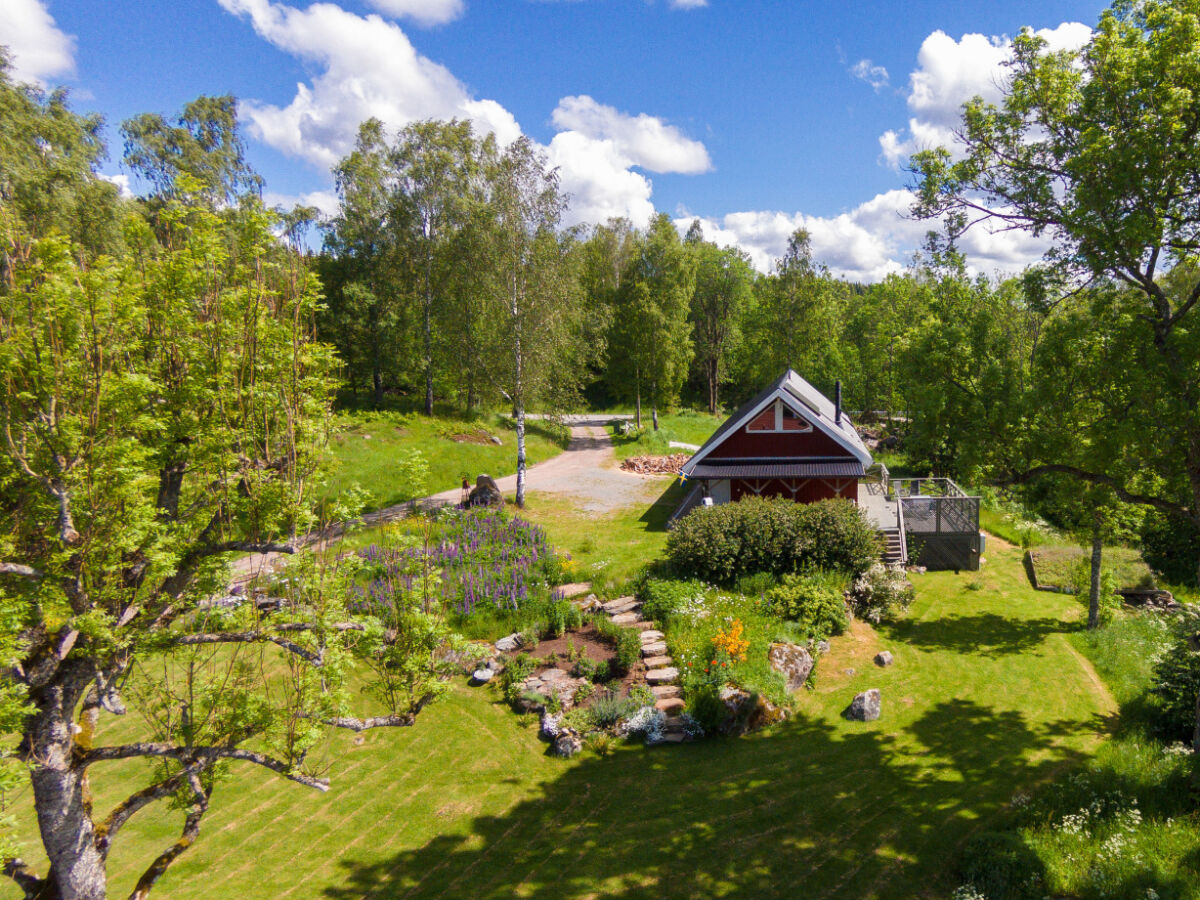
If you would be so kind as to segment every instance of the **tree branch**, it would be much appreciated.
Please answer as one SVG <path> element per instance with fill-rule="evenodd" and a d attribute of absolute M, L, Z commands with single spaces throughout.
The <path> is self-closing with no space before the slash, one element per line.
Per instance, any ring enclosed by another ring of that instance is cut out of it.
<path fill-rule="evenodd" d="M 203 761 L 197 761 L 175 775 L 140 790 L 116 806 L 95 830 L 96 848 L 106 858 L 113 840 L 123 825 L 139 811 L 155 801 L 166 798 L 176 792 L 191 775 L 199 773 L 204 767 Z"/>
<path fill-rule="evenodd" d="M 434 699 L 434 694 L 426 694 L 415 704 L 408 713 L 370 717 L 363 719 L 352 717 L 339 717 L 320 719 L 320 723 L 333 727 L 360 732 L 380 727 L 407 727 L 413 725 L 418 713 L 430 702 Z"/>
<path fill-rule="evenodd" d="M 80 754 L 79 763 L 84 769 L 96 762 L 148 757 L 171 758 L 188 765 L 198 762 L 208 764 L 219 759 L 226 759 L 249 762 L 267 769 L 297 783 L 323 791 L 329 790 L 329 781 L 292 771 L 290 766 L 285 762 L 266 755 L 238 747 L 218 746 L 180 746 L 159 742 L 136 743 L 95 748 Z"/>
<path fill-rule="evenodd" d="M 142 875 L 128 900 L 145 900 L 154 885 L 176 859 L 192 846 L 198 836 L 201 821 L 208 809 L 212 787 L 204 788 L 196 775 L 192 773 L 187 780 L 193 791 L 194 801 L 186 817 L 180 837 L 166 850 L 156 858 Z"/>
<path fill-rule="evenodd" d="M 1135 493 L 1126 489 L 1118 480 L 1104 474 L 1091 472 L 1072 465 L 1060 464 L 1046 464 L 1037 466 L 1023 472 L 1013 474 L 1002 483 L 1009 484 L 1016 484 L 1028 482 L 1046 474 L 1068 474 L 1088 482 L 1109 487 L 1120 500 L 1129 503 L 1150 506 L 1174 514 L 1181 514 L 1193 519 L 1197 515 L 1181 504 L 1159 497 Z"/>
<path fill-rule="evenodd" d="M 34 579 L 40 579 L 44 576 L 40 571 L 28 566 L 22 564 L 6 562 L 0 562 L 0 574 L 7 574 Z"/>
<path fill-rule="evenodd" d="M 319 666 L 323 663 L 322 655 L 307 649 L 292 641 L 263 631 L 247 631 L 245 632 L 223 632 L 190 634 L 181 636 L 174 641 L 177 646 L 186 646 L 231 643 L 257 643 L 270 642 L 293 654 Z"/>

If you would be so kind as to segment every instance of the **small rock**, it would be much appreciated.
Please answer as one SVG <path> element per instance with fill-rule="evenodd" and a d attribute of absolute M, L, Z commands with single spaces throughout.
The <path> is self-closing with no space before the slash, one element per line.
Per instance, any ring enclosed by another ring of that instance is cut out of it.
<path fill-rule="evenodd" d="M 516 650 L 521 646 L 522 642 L 521 637 L 519 633 L 514 633 L 497 641 L 495 645 L 497 651 L 503 653 L 511 652 Z"/>
<path fill-rule="evenodd" d="M 540 673 L 540 679 L 545 683 L 549 683 L 561 681 L 569 677 L 567 672 L 557 668 L 552 668 Z"/>
<path fill-rule="evenodd" d="M 772 669 L 781 673 L 785 676 L 788 691 L 795 691 L 805 684 L 815 664 L 806 647 L 790 643 L 775 643 L 770 645 L 768 659 Z"/>
<path fill-rule="evenodd" d="M 853 668 L 844 668 L 844 673 L 849 676 L 853 676 L 857 671 Z"/>
<path fill-rule="evenodd" d="M 495 673 L 491 668 L 483 667 L 472 672 L 472 683 L 476 685 L 481 685 L 486 683 L 492 679 Z"/>
<path fill-rule="evenodd" d="M 881 695 L 879 689 L 871 689 L 855 696 L 852 702 L 842 713 L 847 720 L 868 722 L 879 719 L 881 712 Z"/>
<path fill-rule="evenodd" d="M 554 739 L 551 750 L 553 755 L 564 758 L 569 758 L 577 754 L 582 748 L 582 738 L 577 734 L 571 731 L 563 731 Z"/>
<path fill-rule="evenodd" d="M 502 441 L 499 437 L 494 435 L 490 435 L 489 438 L 490 442 L 498 446 L 502 445 Z"/>
<path fill-rule="evenodd" d="M 892 653 L 885 650 L 877 654 L 874 658 L 875 664 L 881 667 L 886 667 L 892 665 L 894 661 Z"/>
<path fill-rule="evenodd" d="M 818 653 L 823 654 L 830 652 L 830 643 L 826 640 L 822 640 L 817 643 L 816 648 Z"/>

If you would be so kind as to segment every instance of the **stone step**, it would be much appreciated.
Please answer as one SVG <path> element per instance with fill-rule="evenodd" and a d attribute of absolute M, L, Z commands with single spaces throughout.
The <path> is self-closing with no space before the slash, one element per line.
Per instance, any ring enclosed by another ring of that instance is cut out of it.
<path fill-rule="evenodd" d="M 661 641 L 646 643 L 642 644 L 642 656 L 646 658 L 668 654 L 668 648 L 666 643 Z"/>
<path fill-rule="evenodd" d="M 672 665 L 673 659 L 668 655 L 661 655 L 659 656 L 648 657 L 643 660 L 645 665 L 649 669 L 660 668 Z"/>
<path fill-rule="evenodd" d="M 639 605 L 633 596 L 627 596 L 601 604 L 602 608 L 607 612 L 611 613 L 621 612 Z"/>
<path fill-rule="evenodd" d="M 661 740 L 665 743 L 674 743 L 676 744 L 684 742 L 686 735 L 681 731 L 679 732 L 670 732 L 664 733 Z"/>
<path fill-rule="evenodd" d="M 681 697 L 682 691 L 678 685 L 670 684 L 663 684 L 661 685 L 655 685 L 650 688 L 656 699 L 663 699 Z"/>
<path fill-rule="evenodd" d="M 639 621 L 639 616 L 637 612 L 623 612 L 612 616 L 612 623 L 625 626 L 632 626 L 635 622 Z"/>
<path fill-rule="evenodd" d="M 654 622 L 643 620 L 639 620 L 626 627 L 628 627 L 643 631 L 654 629 Z"/>
<path fill-rule="evenodd" d="M 654 669 L 647 672 L 645 676 L 647 683 L 652 685 L 659 684 L 659 685 L 673 682 L 677 679 L 679 674 L 677 669 L 673 667 L 665 667 L 667 668 Z"/>
<path fill-rule="evenodd" d="M 664 722 L 663 728 L 664 734 L 679 733 L 683 733 L 685 729 L 684 723 L 682 717 L 678 715 L 669 715 Z"/>
<path fill-rule="evenodd" d="M 643 643 L 660 641 L 664 638 L 664 634 L 661 631 L 653 629 L 642 630 L 640 638 Z"/>
<path fill-rule="evenodd" d="M 683 700 L 678 697 L 658 699 L 654 707 L 670 715 L 681 712 L 685 705 Z"/>

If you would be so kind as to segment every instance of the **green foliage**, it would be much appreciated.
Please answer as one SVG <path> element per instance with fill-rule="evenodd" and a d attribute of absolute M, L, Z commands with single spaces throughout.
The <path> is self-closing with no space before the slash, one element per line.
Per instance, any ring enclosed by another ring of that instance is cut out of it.
<path fill-rule="evenodd" d="M 822 639 L 843 633 L 848 625 L 845 596 L 846 578 L 835 573 L 817 571 L 798 575 L 785 575 L 780 585 L 767 592 L 765 597 L 770 611 L 781 618 L 796 623 L 804 634 L 814 639 Z"/>
<path fill-rule="evenodd" d="M 958 869 L 962 878 L 989 900 L 1039 900 L 1045 895 L 1045 876 L 1044 865 L 1038 856 L 1024 841 L 1020 835 L 1012 832 L 985 831 L 971 837 L 964 845 L 960 853 Z"/>
<path fill-rule="evenodd" d="M 907 611 L 915 596 L 913 585 L 903 571 L 886 567 L 881 563 L 877 563 L 851 583 L 849 595 L 851 608 L 857 617 L 876 624 L 899 619 Z"/>
<path fill-rule="evenodd" d="M 670 579 L 644 578 L 637 588 L 637 596 L 642 604 L 641 613 L 643 617 L 662 625 L 668 624 L 676 613 L 690 604 L 703 599 L 708 587 L 700 581 L 683 581 Z"/>
<path fill-rule="evenodd" d="M 532 674 L 535 668 L 535 663 L 532 657 L 526 653 L 522 653 L 509 657 L 501 674 L 500 684 L 505 700 L 511 704 L 516 702 L 521 696 L 523 682 Z"/>
<path fill-rule="evenodd" d="M 568 631 L 583 626 L 583 616 L 578 606 L 567 599 L 559 597 L 551 599 L 545 602 L 543 615 L 546 623 L 546 631 L 544 636 L 552 638 L 560 637 Z"/>
<path fill-rule="evenodd" d="M 602 729 L 612 728 L 621 720 L 628 717 L 639 708 L 638 703 L 629 697 L 623 697 L 612 691 L 606 691 L 597 695 L 587 709 L 591 723 L 594 727 Z"/>
<path fill-rule="evenodd" d="M 639 631 L 613 623 L 611 619 L 604 615 L 598 615 L 593 620 L 599 634 L 612 643 L 615 653 L 614 659 L 610 662 L 609 672 L 627 673 L 633 669 L 640 658 L 641 644 Z"/>
<path fill-rule="evenodd" d="M 710 683 L 700 683 L 687 693 L 687 711 L 695 719 L 706 734 L 716 734 L 730 712 L 720 698 L 718 685 Z"/>
<path fill-rule="evenodd" d="M 674 568 L 681 574 L 711 582 L 727 584 L 747 575 L 763 572 L 781 575 L 812 568 L 844 571 L 853 576 L 863 572 L 880 556 L 880 539 L 873 525 L 856 505 L 846 500 L 827 500 L 811 504 L 797 504 L 789 500 L 754 498 L 698 509 L 679 521 L 667 540 L 667 556 Z"/>
<path fill-rule="evenodd" d="M 1155 685 L 1151 692 L 1160 702 L 1157 718 L 1160 730 L 1167 740 L 1191 743 L 1197 727 L 1197 711 L 1200 706 L 1200 630 L 1195 619 L 1185 619 L 1186 626 L 1181 626 L 1174 640 L 1167 646 L 1154 671 Z"/>
<path fill-rule="evenodd" d="M 1099 610 L 1099 618 L 1101 622 L 1110 621 L 1123 606 L 1123 600 L 1117 592 L 1120 584 L 1112 566 L 1102 566 L 1100 571 Z M 1090 598 L 1091 580 L 1091 559 L 1085 556 L 1076 560 L 1071 573 L 1071 585 L 1076 596 L 1088 602 Z"/>
<path fill-rule="evenodd" d="M 1200 526 L 1181 516 L 1170 516 L 1154 513 L 1146 516 L 1141 535 L 1141 543 L 1146 563 L 1169 583 L 1196 587 L 1200 587 Z"/>

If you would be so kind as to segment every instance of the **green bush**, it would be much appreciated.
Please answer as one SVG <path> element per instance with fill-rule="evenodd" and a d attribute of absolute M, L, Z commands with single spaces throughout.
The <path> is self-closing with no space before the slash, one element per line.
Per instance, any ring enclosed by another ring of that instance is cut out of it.
<path fill-rule="evenodd" d="M 564 598 L 558 598 L 546 601 L 543 611 L 540 611 L 539 619 L 545 623 L 545 636 L 556 639 L 571 629 L 580 627 L 583 622 L 582 614 L 579 608 L 569 600 Z"/>
<path fill-rule="evenodd" d="M 980 832 L 964 845 L 960 855 L 959 873 L 963 880 L 974 887 L 978 893 L 990 900 L 1039 900 L 1044 896 L 1045 868 L 1037 854 L 1027 845 L 1017 832 Z"/>
<path fill-rule="evenodd" d="M 727 585 L 758 573 L 782 575 L 813 568 L 836 569 L 855 576 L 865 571 L 881 554 L 880 538 L 873 525 L 856 505 L 846 500 L 827 500 L 807 505 L 778 499 L 746 498 L 739 502 L 699 508 L 680 520 L 667 539 L 667 555 L 675 570 L 684 576 Z"/>
<path fill-rule="evenodd" d="M 845 580 L 834 573 L 815 572 L 798 575 L 785 575 L 780 585 L 768 591 L 765 597 L 770 611 L 781 618 L 796 623 L 809 638 L 821 639 L 844 632 L 848 624 L 845 596 Z"/>
<path fill-rule="evenodd" d="M 1099 613 L 1101 623 L 1109 623 L 1123 606 L 1123 600 L 1117 592 L 1119 586 L 1117 577 L 1111 567 L 1102 565 L 1100 573 L 1100 584 Z M 1091 578 L 1091 561 L 1090 554 L 1079 558 L 1072 567 L 1071 580 L 1075 595 L 1087 606 L 1090 602 Z"/>
<path fill-rule="evenodd" d="M 1160 729 L 1166 739 L 1191 743 L 1196 722 L 1197 699 L 1200 694 L 1200 652 L 1196 648 L 1196 619 L 1189 617 L 1186 621 L 1189 627 L 1180 627 L 1178 635 L 1159 661 L 1155 669 L 1155 685 L 1150 692 L 1158 698 L 1160 705 L 1158 716 Z"/>
<path fill-rule="evenodd" d="M 851 608 L 856 616 L 876 624 L 899 618 L 908 609 L 915 595 L 913 586 L 903 571 L 889 568 L 877 562 L 852 583 L 849 594 Z"/>
<path fill-rule="evenodd" d="M 663 626 L 670 623 L 671 617 L 697 598 L 702 598 L 707 590 L 707 586 L 700 581 L 646 578 L 638 585 L 637 596 L 642 604 L 641 614 L 645 619 L 654 621 Z"/>
<path fill-rule="evenodd" d="M 688 694 L 687 711 L 703 729 L 706 734 L 713 734 L 717 733 L 730 712 L 720 698 L 718 686 L 712 684 L 703 684 Z"/>
<path fill-rule="evenodd" d="M 527 677 L 533 673 L 535 666 L 534 660 L 527 654 L 522 653 L 508 660 L 501 675 L 500 683 L 506 701 L 511 704 L 515 704 L 521 695 L 521 686 Z"/>
<path fill-rule="evenodd" d="M 597 728 L 609 728 L 615 726 L 620 720 L 629 716 L 638 708 L 638 704 L 629 697 L 622 697 L 614 692 L 608 691 L 597 696 L 588 709 L 592 725 Z"/>

